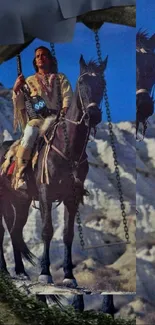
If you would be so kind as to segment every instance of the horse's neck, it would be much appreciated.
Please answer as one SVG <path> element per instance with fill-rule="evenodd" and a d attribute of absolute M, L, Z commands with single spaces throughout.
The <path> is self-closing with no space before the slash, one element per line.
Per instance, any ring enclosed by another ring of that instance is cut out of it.
<path fill-rule="evenodd" d="M 154 54 L 152 59 L 152 53 L 151 55 L 147 54 L 148 55 L 141 54 L 136 56 L 137 60 L 137 71 L 136 75 L 137 79 L 137 90 L 142 89 L 146 89 L 150 94 L 152 89 L 152 88 L 155 83 L 155 66 L 154 62 L 155 58 Z"/>
<path fill-rule="evenodd" d="M 137 78 L 137 90 L 144 89 L 148 91 L 150 94 L 152 89 L 152 88 L 155 83 L 155 80 L 152 80 L 148 78 Z"/>
<path fill-rule="evenodd" d="M 70 107 L 67 112 L 66 114 L 66 118 L 74 121 L 79 121 L 81 119 L 82 115 L 82 111 L 80 107 L 80 102 L 78 94 L 77 89 L 76 89 L 73 95 Z"/>
<path fill-rule="evenodd" d="M 71 122 L 77 122 L 81 120 L 83 114 L 82 110 L 80 106 L 81 105 L 76 91 L 73 96 L 72 102 L 70 107 L 66 115 L 66 119 L 70 121 L 66 121 L 67 131 L 70 144 L 70 149 L 72 153 L 76 159 L 80 156 L 84 148 L 87 138 L 88 133 L 89 133 L 88 129 L 85 125 L 84 119 L 81 123 L 82 124 L 77 125 Z"/>

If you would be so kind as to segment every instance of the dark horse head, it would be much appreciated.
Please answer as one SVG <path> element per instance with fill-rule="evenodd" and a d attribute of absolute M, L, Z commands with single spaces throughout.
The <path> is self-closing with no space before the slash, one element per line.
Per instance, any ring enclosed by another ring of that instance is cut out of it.
<path fill-rule="evenodd" d="M 136 133 L 137 135 L 140 121 L 143 125 L 143 135 L 144 137 L 147 126 L 147 119 L 153 114 L 154 110 L 154 102 L 153 97 L 151 93 L 154 85 L 155 85 L 155 52 L 154 54 L 155 46 L 155 34 L 149 38 L 147 33 L 139 31 L 136 36 L 136 77 L 137 81 L 136 100 L 136 108 L 137 106 L 136 115 Z"/>
<path fill-rule="evenodd" d="M 102 100 L 104 91 L 105 83 L 103 76 L 104 71 L 106 68 L 107 62 L 107 58 L 100 64 L 98 64 L 94 61 L 90 61 L 87 65 L 86 63 L 82 55 L 81 54 L 80 63 L 80 75 L 77 82 L 77 87 L 76 89 L 78 93 L 78 107 L 82 107 L 82 111 L 85 116 L 85 120 L 89 121 L 89 125 L 90 127 L 94 127 L 99 123 L 101 122 L 102 118 L 102 112 L 100 108 L 99 108 Z"/>

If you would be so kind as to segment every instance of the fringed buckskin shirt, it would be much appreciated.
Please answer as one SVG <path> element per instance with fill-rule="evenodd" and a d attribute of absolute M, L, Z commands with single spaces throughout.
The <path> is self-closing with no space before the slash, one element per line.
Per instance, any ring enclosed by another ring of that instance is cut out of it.
<path fill-rule="evenodd" d="M 67 78 L 64 74 L 60 73 L 57 74 L 60 82 L 60 91 L 62 104 L 62 108 L 58 107 L 59 100 L 58 100 L 57 81 L 54 74 L 49 74 L 47 76 L 50 89 L 49 94 L 50 92 L 50 97 L 49 95 L 41 85 L 38 81 L 36 75 L 28 76 L 30 77 L 26 78 L 26 82 L 30 90 L 31 94 L 32 97 L 37 95 L 42 97 L 44 100 L 48 109 L 62 109 L 62 110 L 67 107 L 70 107 L 73 94 L 72 88 Z M 13 95 L 12 97 L 14 109 L 14 130 L 16 131 L 19 124 L 23 132 L 24 129 L 28 121 L 28 118 L 26 112 L 24 101 L 24 95 L 21 89 L 17 94 L 13 91 Z M 39 78 L 41 78 L 41 75 L 39 75 Z"/>

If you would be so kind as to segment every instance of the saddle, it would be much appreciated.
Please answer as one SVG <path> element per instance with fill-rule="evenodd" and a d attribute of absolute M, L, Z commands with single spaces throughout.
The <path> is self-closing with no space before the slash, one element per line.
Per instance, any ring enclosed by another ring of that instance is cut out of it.
<path fill-rule="evenodd" d="M 2 158 L 1 163 L 1 170 L 5 172 L 8 175 L 6 176 L 11 176 L 13 173 L 15 165 L 16 158 L 16 154 L 18 150 L 20 143 L 21 140 L 16 140 L 10 147 L 9 143 L 10 145 L 9 141 L 6 141 L 4 144 L 5 147 L 9 146 L 8 147 L 5 153 Z M 31 158 L 32 168 L 34 169 L 36 165 L 37 161 L 39 146 L 39 145 L 37 142 L 32 153 L 32 160 Z M 43 140 L 42 141 L 43 143 Z"/>
<path fill-rule="evenodd" d="M 21 139 L 20 139 L 16 141 L 15 141 L 9 147 L 9 143 L 5 142 L 4 145 L 7 149 L 1 160 L 1 173 L 5 173 L 7 177 L 10 182 L 11 187 L 14 188 L 15 181 L 17 169 L 16 171 L 16 155 Z M 35 166 L 37 165 L 37 161 L 39 152 L 39 145 L 37 142 L 32 153 L 32 158 L 25 169 L 24 173 L 24 177 L 28 185 L 28 191 L 30 195 L 32 195 L 37 201 L 38 197 L 37 188 L 35 183 L 34 172 Z M 29 187 L 29 180 L 31 180 L 31 184 Z M 41 140 L 39 140 L 40 144 Z"/>
<path fill-rule="evenodd" d="M 17 171 L 15 167 L 16 167 L 16 156 L 21 140 L 22 139 L 19 139 L 15 141 L 8 141 L 4 142 L 2 146 L 4 151 L 3 158 L 2 156 L 1 163 L 1 173 L 5 173 L 10 180 L 12 184 L 12 188 L 13 187 L 15 176 L 16 178 L 16 173 Z M 51 124 L 52 119 L 47 119 L 46 123 L 40 130 L 40 136 L 37 140 L 32 151 L 31 159 L 24 171 L 26 178 L 34 177 L 34 171 L 37 164 L 39 153 L 45 143 L 44 136 L 48 136 L 49 130 L 49 128 L 52 132 L 52 137 L 53 139 L 58 123 L 55 121 Z"/>

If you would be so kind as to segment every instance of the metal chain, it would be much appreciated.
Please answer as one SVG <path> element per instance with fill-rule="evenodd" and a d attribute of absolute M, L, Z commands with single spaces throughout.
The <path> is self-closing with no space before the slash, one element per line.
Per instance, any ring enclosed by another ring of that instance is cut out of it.
<path fill-rule="evenodd" d="M 85 247 L 85 242 L 84 242 L 82 225 L 80 217 L 80 213 L 78 207 L 79 204 L 78 199 L 76 194 L 75 181 L 74 177 L 73 170 L 75 166 L 73 161 L 72 158 L 69 145 L 69 140 L 68 136 L 66 123 L 63 115 L 62 113 L 61 118 L 62 126 L 64 134 L 65 143 L 66 147 L 65 149 L 68 159 L 69 166 L 70 170 L 70 174 L 72 185 L 73 194 L 74 198 L 75 205 L 77 209 L 76 212 L 76 222 L 77 220 L 79 234 L 80 242 L 82 249 L 83 251 Z M 57 75 L 56 79 L 58 95 L 58 100 L 57 105 L 59 108 L 59 116 L 62 106 L 62 98 L 60 80 L 58 76 Z M 56 58 L 54 43 L 50 43 L 51 51 L 52 56 L 55 58 L 57 66 L 57 74 L 58 72 L 58 66 Z"/>
<path fill-rule="evenodd" d="M 25 105 L 27 114 L 30 120 L 35 119 L 39 118 L 38 117 L 37 113 L 35 111 L 31 102 L 30 95 L 30 90 L 26 82 L 25 83 L 22 89 L 23 90 L 24 98 Z M 17 73 L 19 77 L 22 73 L 22 66 L 20 53 L 16 55 L 17 65 Z"/>
<path fill-rule="evenodd" d="M 105 83 L 104 92 L 104 96 L 106 109 L 108 124 L 108 126 L 110 134 L 110 140 L 113 153 L 114 163 L 115 167 L 115 171 L 119 196 L 121 211 L 121 212 L 123 219 L 124 228 L 125 236 L 127 244 L 129 243 L 129 232 L 127 224 L 127 220 L 125 208 L 124 200 L 123 196 L 122 187 L 120 176 L 120 173 L 118 163 L 116 150 L 114 136 L 113 127 L 111 117 L 110 107 L 107 92 L 107 86 L 105 78 L 103 73 L 104 85 Z M 95 36 L 96 46 L 97 50 L 98 60 L 101 65 L 102 62 L 102 58 L 100 42 L 99 37 L 98 30 L 94 30 Z"/>
<path fill-rule="evenodd" d="M 76 211 L 76 222 L 77 220 L 79 234 L 80 242 L 82 249 L 83 251 L 85 247 L 85 243 L 84 241 L 82 225 L 80 217 L 80 213 L 78 207 L 79 204 L 78 199 L 76 194 L 75 181 L 73 171 L 74 165 L 74 161 L 73 163 L 72 159 L 69 146 L 69 141 L 68 136 L 67 129 L 65 121 L 65 120 L 62 116 L 62 120 L 63 124 L 62 124 L 64 135 L 66 146 L 66 152 L 69 159 L 68 162 L 69 162 L 70 174 L 71 179 L 72 183 L 72 187 L 74 199 L 75 205 L 77 210 Z"/>

